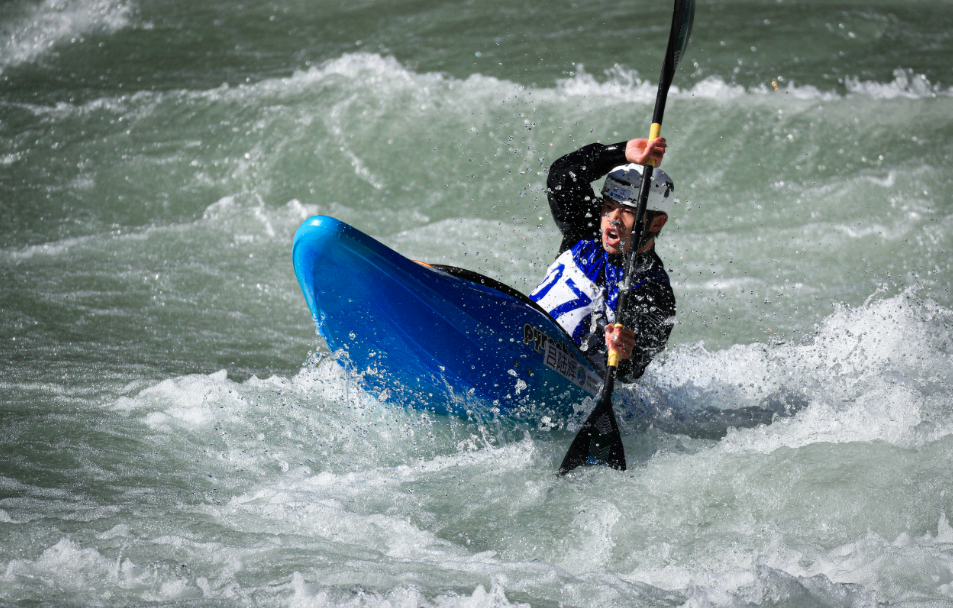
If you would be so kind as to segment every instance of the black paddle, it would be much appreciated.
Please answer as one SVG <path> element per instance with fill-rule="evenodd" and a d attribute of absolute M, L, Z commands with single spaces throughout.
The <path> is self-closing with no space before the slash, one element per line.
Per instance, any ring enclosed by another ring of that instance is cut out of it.
<path fill-rule="evenodd" d="M 596 465 L 606 465 L 619 470 L 626 470 L 625 454 L 617 422 L 612 405 L 612 398 L 617 369 L 621 353 L 613 350 L 609 352 L 605 380 L 598 402 L 570 446 L 559 469 L 559 474 L 564 475 L 579 466 Z M 695 0 L 675 0 L 672 26 L 661 74 L 649 138 L 650 142 L 659 136 L 668 92 L 678 63 L 682 57 L 687 46 L 691 31 L 695 12 Z M 635 268 L 636 253 L 642 246 L 645 232 L 644 217 L 655 163 L 650 159 L 648 164 L 644 167 L 634 228 L 627 260 L 625 276 L 616 307 L 618 324 L 625 325 L 624 314 Z"/>

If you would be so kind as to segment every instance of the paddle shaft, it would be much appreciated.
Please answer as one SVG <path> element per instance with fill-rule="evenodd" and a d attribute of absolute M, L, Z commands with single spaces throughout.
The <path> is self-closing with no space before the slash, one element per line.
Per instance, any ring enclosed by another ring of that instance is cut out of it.
<path fill-rule="evenodd" d="M 604 464 L 620 470 L 626 470 L 624 451 L 618 426 L 612 405 L 612 398 L 621 352 L 610 349 L 607 359 L 607 367 L 602 391 L 598 402 L 567 451 L 558 473 L 563 475 L 579 466 L 590 464 Z M 667 96 L 678 63 L 686 47 L 691 32 L 694 16 L 694 0 L 675 0 L 672 25 L 661 73 L 652 123 L 648 142 L 654 141 L 660 134 Z M 650 158 L 643 169 L 635 221 L 625 264 L 625 274 L 616 305 L 616 320 L 619 325 L 626 326 L 627 301 L 632 287 L 638 253 L 646 234 L 645 217 L 655 164 Z"/>
<path fill-rule="evenodd" d="M 625 326 L 626 322 L 627 301 L 630 294 L 638 256 L 638 250 L 646 244 L 644 241 L 647 229 L 645 220 L 648 197 L 650 193 L 655 163 L 654 159 L 649 158 L 643 169 L 635 220 L 631 237 L 629 250 L 626 255 L 625 271 L 624 278 L 616 306 L 616 319 L 618 324 Z M 650 131 L 649 142 L 660 136 L 661 124 L 663 118 L 666 98 L 671 82 L 662 80 L 660 84 L 652 123 Z M 610 351 L 608 366 L 612 368 L 617 367 L 621 354 L 617 351 Z M 663 76 L 665 71 L 663 67 Z"/>
<path fill-rule="evenodd" d="M 673 19 L 665 56 L 660 76 L 658 89 L 648 141 L 651 142 L 660 136 L 667 98 L 678 62 L 687 44 L 694 18 L 694 0 L 676 0 L 673 12 Z M 627 256 L 625 276 L 616 307 L 617 324 L 625 325 L 626 306 L 633 279 L 638 250 L 645 245 L 643 241 L 646 232 L 645 217 L 655 164 L 655 160 L 650 158 L 644 166 L 630 248 Z M 617 367 L 621 353 L 610 351 L 608 366 L 611 368 Z"/>

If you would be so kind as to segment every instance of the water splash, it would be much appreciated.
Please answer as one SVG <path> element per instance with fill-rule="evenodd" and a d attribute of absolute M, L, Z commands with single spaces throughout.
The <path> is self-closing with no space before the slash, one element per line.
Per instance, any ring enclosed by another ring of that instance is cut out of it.
<path fill-rule="evenodd" d="M 32 62 L 64 44 L 82 42 L 84 36 L 102 32 L 111 33 L 129 26 L 133 9 L 127 0 L 45 0 L 30 9 L 28 14 L 0 26 L 0 74 L 4 68 Z"/>

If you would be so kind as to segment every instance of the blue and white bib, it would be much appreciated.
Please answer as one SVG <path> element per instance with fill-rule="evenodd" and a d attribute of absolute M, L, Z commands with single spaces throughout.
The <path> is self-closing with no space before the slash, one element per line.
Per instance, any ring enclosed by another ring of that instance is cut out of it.
<path fill-rule="evenodd" d="M 599 240 L 583 240 L 561 254 L 549 268 L 545 277 L 529 297 L 547 311 L 572 338 L 576 344 L 582 346 L 585 337 L 608 324 L 615 322 L 615 310 L 624 273 L 623 267 L 609 263 L 607 253 Z M 637 269 L 632 288 L 633 291 L 652 275 L 657 274 L 655 267 Z M 660 277 L 667 282 L 667 275 L 662 271 Z"/>

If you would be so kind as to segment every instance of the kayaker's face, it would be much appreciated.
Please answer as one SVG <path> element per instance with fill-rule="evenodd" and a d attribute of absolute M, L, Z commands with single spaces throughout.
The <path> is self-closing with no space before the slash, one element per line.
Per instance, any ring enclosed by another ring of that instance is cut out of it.
<path fill-rule="evenodd" d="M 629 252 L 631 239 L 636 215 L 636 209 L 622 205 L 611 199 L 604 199 L 601 220 L 602 241 L 605 250 L 611 254 L 619 254 Z M 652 224 L 647 226 L 647 231 L 652 234 L 659 231 L 664 227 L 668 216 L 664 213 L 647 212 L 644 220 L 647 225 L 650 220 Z M 655 239 L 651 239 L 638 253 L 643 253 L 652 248 Z"/>
<path fill-rule="evenodd" d="M 622 205 L 612 199 L 606 198 L 603 203 L 601 221 L 602 245 L 609 254 L 621 254 L 629 251 L 632 232 L 635 223 L 636 209 Z"/>

